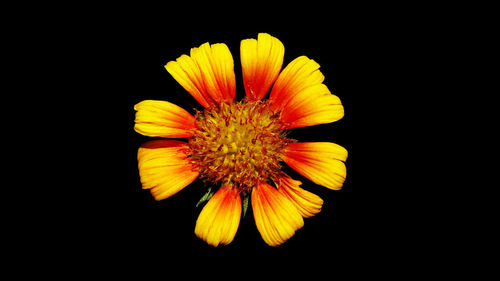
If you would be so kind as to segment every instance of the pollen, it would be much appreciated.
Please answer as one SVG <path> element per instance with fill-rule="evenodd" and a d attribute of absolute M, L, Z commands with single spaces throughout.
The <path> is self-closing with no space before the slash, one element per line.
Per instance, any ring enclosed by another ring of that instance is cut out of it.
<path fill-rule="evenodd" d="M 189 157 L 191 162 L 199 168 L 201 177 L 206 180 L 235 188 L 244 191 L 258 184 L 277 179 L 281 169 L 280 160 L 280 153 L 285 146 L 296 141 L 286 138 L 286 131 L 278 116 L 271 111 L 268 103 L 257 101 L 250 101 L 244 100 L 240 102 L 222 103 L 216 107 L 207 109 L 196 114 L 196 129 L 194 135 L 189 139 L 190 153 Z"/>

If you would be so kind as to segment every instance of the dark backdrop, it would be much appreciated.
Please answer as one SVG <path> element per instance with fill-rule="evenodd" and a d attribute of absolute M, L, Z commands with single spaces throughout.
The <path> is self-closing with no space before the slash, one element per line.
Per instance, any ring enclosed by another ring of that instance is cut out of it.
<path fill-rule="evenodd" d="M 239 263 L 243 257 L 258 257 L 272 263 L 284 259 L 312 263 L 320 261 L 327 265 L 339 262 L 353 263 L 378 259 L 382 253 L 394 257 L 411 252 L 422 244 L 420 237 L 427 234 L 413 224 L 418 220 L 414 206 L 419 196 L 418 178 L 406 176 L 412 168 L 408 160 L 412 154 L 412 135 L 405 129 L 413 124 L 405 115 L 412 84 L 407 84 L 408 66 L 418 59 L 411 49 L 413 29 L 380 19 L 376 21 L 333 17 L 307 26 L 282 24 L 234 27 L 210 23 L 206 25 L 178 27 L 176 22 L 165 22 L 163 28 L 130 24 L 112 26 L 102 34 L 103 46 L 95 46 L 100 58 L 93 79 L 105 82 L 91 93 L 95 103 L 86 111 L 93 125 L 86 138 L 93 143 L 92 165 L 87 166 L 88 174 L 97 175 L 85 190 L 93 200 L 82 211 L 81 219 L 92 226 L 76 228 L 84 234 L 83 245 L 97 245 L 98 252 L 118 254 L 142 262 L 148 261 L 151 253 L 158 254 L 160 261 L 171 259 L 181 262 L 199 259 Z M 313 218 L 305 219 L 305 224 L 288 242 L 277 248 L 266 246 L 255 225 L 251 208 L 240 224 L 235 240 L 227 246 L 211 247 L 194 235 L 195 222 L 202 207 L 194 208 L 204 191 L 203 182 L 197 180 L 177 194 L 157 203 L 146 189 L 142 191 L 137 168 L 136 153 L 141 144 L 153 139 L 134 132 L 134 104 L 146 99 L 165 100 L 176 104 L 193 113 L 194 108 L 202 108 L 164 69 L 165 64 L 205 42 L 227 44 L 234 57 L 238 100 L 243 97 L 239 47 L 240 41 L 247 38 L 255 38 L 259 32 L 265 32 L 280 39 L 285 47 L 284 66 L 300 55 L 305 55 L 319 63 L 326 78 L 324 82 L 335 95 L 339 96 L 345 108 L 345 117 L 335 123 L 291 130 L 291 137 L 303 141 L 327 141 L 336 143 L 348 149 L 347 178 L 342 191 L 333 191 L 317 185 L 285 167 L 287 173 L 303 182 L 303 187 L 325 199 L 322 211 Z"/>

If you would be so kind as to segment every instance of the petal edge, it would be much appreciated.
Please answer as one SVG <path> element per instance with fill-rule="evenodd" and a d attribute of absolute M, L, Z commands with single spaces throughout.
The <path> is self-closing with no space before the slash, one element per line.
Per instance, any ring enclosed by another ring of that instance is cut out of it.
<path fill-rule="evenodd" d="M 183 55 L 176 59 L 176 61 L 171 61 L 166 64 L 165 68 L 180 85 L 186 90 L 202 105 L 206 108 L 212 107 L 224 101 L 231 102 L 235 96 L 236 87 L 233 57 L 226 44 L 221 43 L 213 44 L 205 43 L 196 48 L 192 48 L 190 52 L 190 56 Z"/>
<path fill-rule="evenodd" d="M 294 235 L 296 230 L 300 229 L 304 224 L 302 217 L 293 204 L 284 196 L 271 186 L 265 183 L 252 188 L 251 201 L 256 225 L 264 241 L 271 246 L 278 246 L 282 244 Z"/>
<path fill-rule="evenodd" d="M 177 193 L 196 179 L 199 174 L 186 157 L 187 143 L 181 141 L 171 140 L 157 140 L 147 142 L 140 147 L 137 154 L 140 179 L 143 189 L 150 189 L 151 193 L 156 200 L 163 200 Z"/>
<path fill-rule="evenodd" d="M 341 189 L 346 177 L 346 168 L 344 162 L 347 158 L 347 150 L 337 144 L 325 142 L 306 142 L 302 143 L 294 143 L 287 146 L 284 150 L 282 158 L 290 167 L 315 183 L 326 187 L 330 189 L 337 190 Z"/>
<path fill-rule="evenodd" d="M 227 245 L 233 241 L 239 225 L 241 214 L 241 200 L 238 191 L 229 187 L 223 186 L 218 190 L 204 207 L 199 215 L 196 223 L 195 232 L 196 236 L 208 243 L 210 245 L 216 247 L 220 244 Z"/>
<path fill-rule="evenodd" d="M 257 39 L 246 39 L 241 41 L 240 50 L 240 55 L 244 85 L 246 95 L 249 100 L 261 100 L 266 94 L 278 76 L 283 63 L 285 48 L 281 41 L 274 37 L 266 33 L 259 33 Z"/>
<path fill-rule="evenodd" d="M 195 122 L 195 118 L 184 109 L 174 104 L 165 101 L 145 100 L 133 106 L 136 111 L 134 130 L 137 132 L 146 136 L 155 137 L 181 138 L 193 136 L 192 130 L 196 127 Z"/>
<path fill-rule="evenodd" d="M 301 188 L 300 186 L 302 182 L 292 179 L 288 177 L 280 177 L 280 184 L 277 190 L 286 197 L 292 202 L 299 212 L 304 218 L 308 218 L 313 216 L 320 212 L 323 204 L 323 200 L 318 196 L 308 191 Z"/>
<path fill-rule="evenodd" d="M 339 98 L 331 93 L 327 87 L 323 83 L 324 77 L 319 69 L 321 65 L 305 56 L 301 56 L 290 62 L 280 74 L 275 83 L 271 91 L 270 97 L 271 109 L 276 112 L 280 112 L 280 117 L 285 125 L 285 127 L 289 129 L 329 123 L 339 120 L 344 116 L 344 110 Z"/>

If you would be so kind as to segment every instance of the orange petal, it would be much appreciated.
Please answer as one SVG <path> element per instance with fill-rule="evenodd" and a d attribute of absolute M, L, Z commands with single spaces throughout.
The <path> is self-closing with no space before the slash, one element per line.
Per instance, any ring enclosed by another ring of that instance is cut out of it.
<path fill-rule="evenodd" d="M 165 137 L 178 138 L 189 137 L 193 135 L 192 131 L 195 127 L 195 118 L 182 108 L 174 104 L 164 101 L 145 100 L 135 105 L 134 108 L 136 111 L 135 125 L 134 130 L 141 134 L 152 137 Z"/>
<path fill-rule="evenodd" d="M 344 109 L 339 98 L 336 96 L 331 94 L 327 87 L 323 84 L 319 84 L 305 89 L 297 94 L 290 100 L 282 111 L 281 116 L 281 120 L 286 124 L 286 128 L 290 129 L 334 122 L 340 119 L 344 116 Z"/>
<path fill-rule="evenodd" d="M 337 96 L 331 94 L 327 87 L 323 83 L 324 77 L 319 70 L 319 64 L 305 56 L 301 56 L 290 63 L 282 72 L 279 76 L 270 94 L 271 109 L 276 112 L 281 111 L 281 119 L 289 129 L 333 122 L 338 120 L 343 117 L 344 111 L 341 103 Z"/>
<path fill-rule="evenodd" d="M 150 189 L 152 194 L 156 200 L 161 200 L 169 197 L 175 194 L 195 180 L 199 174 L 187 158 L 186 153 L 189 149 L 187 143 L 174 140 L 154 140 L 146 143 L 139 148 L 138 153 L 138 162 L 140 178 L 143 189 Z"/>
<path fill-rule="evenodd" d="M 234 238 L 239 225 L 242 207 L 239 192 L 235 189 L 223 186 L 216 192 L 205 206 L 201 212 L 196 223 L 195 234 L 210 245 L 216 247 L 220 244 L 225 245 L 229 244 Z"/>
<path fill-rule="evenodd" d="M 211 107 L 223 101 L 229 102 L 234 99 L 236 87 L 234 69 L 234 63 L 233 58 L 227 46 L 221 43 L 211 45 L 206 43 L 197 48 L 192 48 L 189 56 L 183 55 L 176 60 L 168 62 L 165 66 L 166 69 L 173 77 L 180 84 L 201 104 L 205 107 Z"/>
<path fill-rule="evenodd" d="M 275 111 L 281 111 L 291 97 L 292 97 L 298 92 L 310 86 L 323 83 L 324 77 L 318 69 L 320 66 L 314 61 L 304 56 L 301 56 L 289 63 L 280 74 L 277 79 L 270 94 L 270 99 L 273 103 L 271 108 Z"/>
<path fill-rule="evenodd" d="M 249 100 L 261 100 L 266 94 L 278 76 L 282 66 L 284 55 L 284 47 L 280 40 L 265 33 L 259 33 L 257 40 L 253 39 L 246 39 L 241 41 L 240 52 L 243 78 L 246 95 Z"/>
<path fill-rule="evenodd" d="M 292 179 L 288 177 L 280 177 L 280 184 L 278 188 L 278 191 L 290 200 L 294 205 L 302 216 L 307 218 L 315 215 L 320 212 L 322 207 L 323 201 L 320 197 L 299 187 L 303 183 Z"/>
<path fill-rule="evenodd" d="M 265 183 L 253 188 L 251 197 L 251 201 L 256 225 L 264 241 L 271 246 L 277 246 L 282 244 L 294 235 L 296 230 L 300 229 L 304 223 L 301 215 L 289 199 L 283 195 L 276 189 Z"/>
<path fill-rule="evenodd" d="M 346 168 L 344 162 L 347 158 L 347 150 L 337 144 L 325 142 L 306 142 L 304 143 L 292 143 L 285 148 L 282 158 L 289 166 L 301 174 L 315 183 L 331 189 L 337 190 L 341 189 L 346 177 Z"/>

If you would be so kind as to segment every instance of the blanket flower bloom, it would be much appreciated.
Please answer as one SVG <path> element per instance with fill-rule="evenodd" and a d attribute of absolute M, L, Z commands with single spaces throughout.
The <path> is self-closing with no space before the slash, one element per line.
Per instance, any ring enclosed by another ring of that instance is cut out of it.
<path fill-rule="evenodd" d="M 181 107 L 166 101 L 145 100 L 136 105 L 135 131 L 146 136 L 168 138 L 187 138 L 187 142 L 178 140 L 164 139 L 149 141 L 138 149 L 138 164 L 141 183 L 144 189 L 149 189 L 156 200 L 165 199 L 177 193 L 199 177 L 220 187 L 215 192 L 211 187 L 199 202 L 207 201 L 196 222 L 195 234 L 212 246 L 227 245 L 234 239 L 241 218 L 245 213 L 250 200 L 256 225 L 265 243 L 271 246 L 279 246 L 293 236 L 304 224 L 303 218 L 308 218 L 320 212 L 323 202 L 320 197 L 300 187 L 302 182 L 291 178 L 281 170 L 281 161 L 316 184 L 335 190 L 340 190 L 345 180 L 347 151 L 337 144 L 326 142 L 300 142 L 286 137 L 286 130 L 290 129 L 334 122 L 344 117 L 344 110 L 339 98 L 331 93 L 323 83 L 324 77 L 320 71 L 318 63 L 304 56 L 296 58 L 281 71 L 284 57 L 284 46 L 279 40 L 265 33 L 259 33 L 257 39 L 246 39 L 242 41 L 240 51 L 245 98 L 239 102 L 235 101 L 236 87 L 233 58 L 226 44 L 203 44 L 197 48 L 192 48 L 189 55 L 183 55 L 165 65 L 166 69 L 180 85 L 205 108 L 193 116 Z M 262 100 L 268 92 L 270 98 Z"/>

